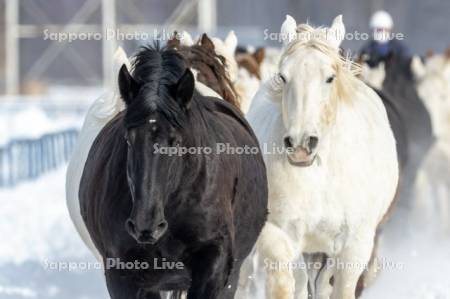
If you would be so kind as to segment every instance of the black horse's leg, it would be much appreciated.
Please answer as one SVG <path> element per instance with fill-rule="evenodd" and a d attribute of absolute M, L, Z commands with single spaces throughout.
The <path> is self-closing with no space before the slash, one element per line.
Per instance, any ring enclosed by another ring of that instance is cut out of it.
<path fill-rule="evenodd" d="M 130 276 L 124 275 L 123 271 L 119 270 L 106 270 L 105 273 L 107 286 L 111 299 L 138 299 L 139 288 Z"/>
<path fill-rule="evenodd" d="M 241 264 L 237 265 L 236 263 L 233 269 L 232 274 L 230 274 L 227 285 L 226 286 L 221 293 L 220 298 L 223 299 L 233 299 L 235 296 L 236 291 L 238 286 L 240 269 Z"/>
<path fill-rule="evenodd" d="M 209 246 L 197 252 L 194 256 L 191 262 L 192 274 L 192 280 L 191 285 L 188 291 L 187 299 L 218 299 L 226 286 L 229 268 L 227 262 L 227 255 L 222 248 L 215 246 Z"/>
<path fill-rule="evenodd" d="M 161 296 L 159 292 L 145 291 L 147 290 L 140 289 L 138 293 L 137 299 L 161 299 Z"/>

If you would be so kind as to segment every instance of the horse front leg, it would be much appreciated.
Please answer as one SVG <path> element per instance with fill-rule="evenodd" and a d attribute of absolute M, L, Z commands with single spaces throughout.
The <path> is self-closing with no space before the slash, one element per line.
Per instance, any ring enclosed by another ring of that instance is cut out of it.
<path fill-rule="evenodd" d="M 363 238 L 359 239 L 357 243 L 350 243 L 337 257 L 337 259 L 334 264 L 335 269 L 334 280 L 334 285 L 331 299 L 355 299 L 355 293 L 359 279 L 369 262 L 372 252 L 374 244 L 374 236 L 369 234 Z"/>
<path fill-rule="evenodd" d="M 159 292 L 148 292 L 140 288 L 136 283 L 135 279 L 132 275 L 128 275 L 123 271 L 127 270 L 106 270 L 105 274 L 107 286 L 111 299 L 161 299 Z"/>
<path fill-rule="evenodd" d="M 309 282 L 314 287 L 315 296 L 312 298 L 323 299 L 329 299 L 331 295 L 333 288 L 330 281 L 334 274 L 335 269 L 334 269 L 333 265 L 329 264 L 328 256 L 322 256 L 322 267 L 317 274 L 314 280 Z"/>
<path fill-rule="evenodd" d="M 308 282 L 309 278 L 307 270 L 307 267 L 302 268 L 296 267 L 294 267 L 293 273 L 295 280 L 295 298 L 297 299 L 301 299 L 308 298 Z M 303 255 L 300 255 L 299 259 L 295 262 L 302 263 L 307 266 L 307 262 Z"/>
<path fill-rule="evenodd" d="M 292 269 L 293 262 L 297 259 L 299 251 L 294 249 L 295 247 L 294 243 L 286 233 L 277 226 L 267 221 L 263 229 L 257 242 L 257 248 L 263 260 L 267 275 L 266 286 L 266 297 L 272 299 L 293 299 L 296 287 L 298 292 L 304 296 L 302 299 L 307 299 L 307 276 L 306 272 L 301 275 L 297 275 L 300 280 L 296 283 Z"/>
<path fill-rule="evenodd" d="M 214 299 L 221 298 L 222 293 L 226 287 L 227 282 L 230 269 L 229 269 L 227 252 L 223 248 L 216 246 L 208 246 L 195 253 L 193 258 L 190 263 L 192 271 L 192 280 L 191 285 L 188 291 L 187 299 Z"/>

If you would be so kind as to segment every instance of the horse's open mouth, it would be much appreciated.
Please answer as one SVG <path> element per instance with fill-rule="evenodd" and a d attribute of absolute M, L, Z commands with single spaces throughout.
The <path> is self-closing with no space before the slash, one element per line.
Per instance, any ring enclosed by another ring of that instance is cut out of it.
<path fill-rule="evenodd" d="M 308 167 L 312 165 L 316 159 L 316 155 L 312 156 L 311 159 L 303 161 L 296 161 L 292 160 L 292 159 L 288 154 L 287 156 L 288 160 L 291 165 L 299 167 Z"/>

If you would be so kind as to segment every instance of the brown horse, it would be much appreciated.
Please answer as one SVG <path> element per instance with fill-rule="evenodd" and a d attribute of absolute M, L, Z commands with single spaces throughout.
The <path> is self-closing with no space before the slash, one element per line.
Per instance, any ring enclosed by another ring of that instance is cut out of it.
<path fill-rule="evenodd" d="M 210 38 L 205 34 L 203 34 L 200 40 L 192 46 L 183 45 L 178 38 L 177 32 L 175 32 L 172 39 L 167 42 L 167 47 L 177 49 L 185 59 L 187 63 L 187 66 L 197 72 L 196 76 L 196 80 L 204 84 L 213 90 L 218 94 L 226 101 L 238 108 L 240 108 L 239 98 L 233 85 L 226 71 L 227 67 L 226 61 L 224 57 L 216 53 L 214 45 Z"/>
<path fill-rule="evenodd" d="M 235 57 L 239 67 L 245 69 L 251 75 L 255 77 L 261 81 L 261 65 L 265 57 L 265 48 L 257 48 L 254 53 L 250 53 L 246 51 L 237 51 Z"/>

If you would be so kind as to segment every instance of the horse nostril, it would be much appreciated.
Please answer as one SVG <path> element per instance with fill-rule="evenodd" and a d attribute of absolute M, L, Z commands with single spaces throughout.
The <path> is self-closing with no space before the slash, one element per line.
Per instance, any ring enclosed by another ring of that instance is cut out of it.
<path fill-rule="evenodd" d="M 288 136 L 286 137 L 285 137 L 283 141 L 284 141 L 284 144 L 286 148 L 292 148 L 293 146 L 292 138 Z"/>
<path fill-rule="evenodd" d="M 311 152 L 317 147 L 319 139 L 317 138 L 319 137 L 314 136 L 310 136 L 308 139 L 308 147 L 310 152 Z"/>
<path fill-rule="evenodd" d="M 135 225 L 133 221 L 134 220 L 128 219 L 125 224 L 126 228 L 126 229 L 131 235 L 135 235 L 136 234 L 136 230 Z"/>
<path fill-rule="evenodd" d="M 167 229 L 168 225 L 167 221 L 164 220 L 158 224 L 157 228 L 160 232 L 164 232 Z"/>

